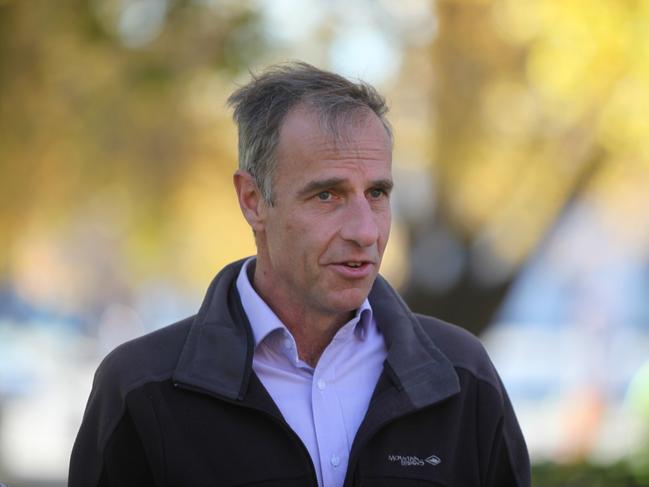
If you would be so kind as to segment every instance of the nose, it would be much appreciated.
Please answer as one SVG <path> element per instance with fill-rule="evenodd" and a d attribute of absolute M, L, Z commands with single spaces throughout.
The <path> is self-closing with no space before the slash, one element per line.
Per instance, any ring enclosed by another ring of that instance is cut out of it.
<path fill-rule="evenodd" d="M 348 202 L 346 210 L 342 216 L 342 220 L 340 235 L 344 240 L 356 243 L 359 247 L 368 247 L 374 245 L 377 241 L 379 237 L 379 228 L 376 215 L 367 199 L 363 197 Z"/>

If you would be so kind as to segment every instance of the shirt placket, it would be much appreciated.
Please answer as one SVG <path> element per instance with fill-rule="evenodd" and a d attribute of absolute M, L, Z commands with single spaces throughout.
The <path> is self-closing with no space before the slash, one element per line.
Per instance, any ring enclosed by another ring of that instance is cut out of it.
<path fill-rule="evenodd" d="M 314 371 L 312 387 L 312 407 L 314 423 L 320 459 L 321 473 L 324 487 L 343 485 L 349 451 L 345 424 L 337 395 L 335 365 L 329 357 L 335 356 L 335 350 L 328 349 L 321 358 Z M 332 343 L 330 347 L 341 346 L 337 343 Z"/>

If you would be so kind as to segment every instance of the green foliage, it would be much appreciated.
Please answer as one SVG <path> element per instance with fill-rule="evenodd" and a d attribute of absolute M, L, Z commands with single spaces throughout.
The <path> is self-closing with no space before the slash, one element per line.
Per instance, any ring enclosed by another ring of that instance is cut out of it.
<path fill-rule="evenodd" d="M 610 465 L 604 465 L 589 463 L 557 464 L 549 462 L 536 464 L 532 467 L 532 486 L 537 487 L 644 487 L 649 486 L 649 477 L 638 477 L 631 469 L 628 463 L 620 462 Z"/>

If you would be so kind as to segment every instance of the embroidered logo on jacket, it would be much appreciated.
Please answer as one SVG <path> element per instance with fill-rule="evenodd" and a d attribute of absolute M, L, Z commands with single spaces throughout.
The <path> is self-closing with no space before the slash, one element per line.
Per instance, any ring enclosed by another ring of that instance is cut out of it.
<path fill-rule="evenodd" d="M 414 455 L 400 455 L 388 454 L 388 460 L 391 462 L 398 462 L 402 466 L 423 466 L 427 463 L 431 465 L 436 466 L 441 463 L 441 459 L 435 455 L 432 455 L 424 459 Z"/>
<path fill-rule="evenodd" d="M 434 466 L 438 465 L 441 463 L 441 459 L 435 455 L 431 455 L 431 456 L 425 459 L 425 463 L 426 462 Z"/>

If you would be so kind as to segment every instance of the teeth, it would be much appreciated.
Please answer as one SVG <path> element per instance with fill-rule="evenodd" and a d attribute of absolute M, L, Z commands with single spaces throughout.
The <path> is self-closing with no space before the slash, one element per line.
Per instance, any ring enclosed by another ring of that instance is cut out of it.
<path fill-rule="evenodd" d="M 352 267 L 356 268 L 361 266 L 362 264 L 359 262 L 348 262 L 346 265 L 350 267 Z"/>

